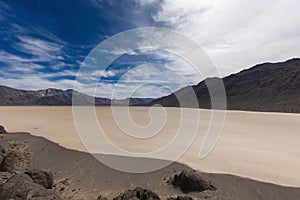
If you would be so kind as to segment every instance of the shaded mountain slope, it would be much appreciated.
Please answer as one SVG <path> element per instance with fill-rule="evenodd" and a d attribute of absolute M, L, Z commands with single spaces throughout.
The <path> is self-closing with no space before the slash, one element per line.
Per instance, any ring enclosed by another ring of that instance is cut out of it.
<path fill-rule="evenodd" d="M 249 69 L 244 70 L 236 74 L 230 75 L 222 79 L 224 83 L 227 99 L 227 109 L 234 110 L 238 110 L 276 112 L 289 112 L 300 113 L 300 58 L 296 58 L 284 62 L 276 63 L 266 63 L 257 65 Z M 179 96 L 183 101 L 187 102 L 191 100 L 191 91 L 189 87 L 185 87 L 172 94 L 155 100 L 147 105 L 161 104 L 162 106 L 179 107 L 179 104 L 176 96 Z M 210 81 L 212 82 L 220 78 L 210 78 L 190 87 L 194 90 L 198 100 L 200 108 L 211 108 L 211 103 L 208 89 L 205 82 Z"/>

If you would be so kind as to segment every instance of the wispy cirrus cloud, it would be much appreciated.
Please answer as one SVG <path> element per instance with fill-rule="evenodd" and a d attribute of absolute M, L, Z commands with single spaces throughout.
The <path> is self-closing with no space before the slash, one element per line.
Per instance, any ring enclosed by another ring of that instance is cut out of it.
<path fill-rule="evenodd" d="M 17 36 L 18 40 L 12 45 L 15 49 L 15 51 L 10 53 L 4 50 L 0 50 L 0 61 L 7 67 L 9 72 L 14 70 L 27 72 L 45 68 L 46 66 L 42 63 L 46 63 L 53 68 L 62 67 L 66 64 L 64 62 L 65 58 L 64 57 L 65 55 L 62 49 L 62 46 L 48 41 L 30 37 L 22 36 Z"/>
<path fill-rule="evenodd" d="M 21 52 L 27 54 L 31 55 L 33 57 L 33 61 L 42 62 L 51 62 L 57 60 L 64 60 L 63 54 L 64 55 L 62 48 L 63 46 L 59 44 L 35 38 L 26 36 L 18 36 L 19 42 L 18 42 L 14 45 L 16 50 Z"/>
<path fill-rule="evenodd" d="M 0 51 L 0 62 L 4 63 L 6 70 L 4 70 L 8 73 L 2 73 L 2 76 L 7 75 L 5 76 L 16 75 L 19 73 L 20 76 L 23 73 L 31 73 L 35 71 L 36 70 L 45 68 L 44 67 L 44 66 L 34 63 L 32 59 L 8 53 L 4 51 Z"/>
<path fill-rule="evenodd" d="M 1 1 L 0 4 L 0 20 L 4 20 L 6 18 L 8 11 L 12 10 L 11 9 L 8 5 Z"/>
<path fill-rule="evenodd" d="M 0 49 L 0 69 L 5 72 L 0 75 L 3 77 L 17 79 L 17 73 L 19 77 L 24 77 L 24 74 L 31 74 L 31 76 L 38 76 L 43 73 L 47 74 L 53 71 L 63 70 L 66 66 L 70 65 L 70 56 L 66 51 L 67 43 L 63 41 L 53 34 L 39 27 L 35 27 L 25 23 L 25 24 L 21 21 L 16 21 L 13 23 L 9 24 L 3 32 L 4 36 L 1 41 L 5 45 L 9 40 L 9 47 Z"/>

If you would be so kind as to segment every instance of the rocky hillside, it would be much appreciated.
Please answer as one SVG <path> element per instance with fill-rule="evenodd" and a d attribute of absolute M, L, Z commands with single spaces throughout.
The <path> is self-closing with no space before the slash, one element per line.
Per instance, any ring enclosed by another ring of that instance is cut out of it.
<path fill-rule="evenodd" d="M 227 97 L 227 108 L 231 110 L 263 111 L 270 112 L 285 112 L 300 113 L 300 58 L 296 58 L 284 62 L 276 63 L 266 63 L 257 65 L 249 69 L 244 70 L 236 74 L 230 75 L 222 79 L 224 83 Z M 148 104 L 149 105 L 160 104 L 164 106 L 179 107 L 179 104 L 176 96 L 181 97 L 184 102 L 189 102 L 191 98 L 190 94 L 191 90 L 187 87 L 181 89 L 173 94 L 157 99 Z M 194 90 L 198 100 L 200 108 L 210 108 L 211 104 L 208 90 L 205 81 L 213 81 L 219 78 L 210 78 L 203 81 L 196 85 L 192 86 L 193 91 Z"/>
<path fill-rule="evenodd" d="M 76 94 L 80 99 L 82 105 L 92 102 L 93 97 L 77 92 L 72 90 L 68 90 L 50 89 L 34 91 L 20 90 L 4 86 L 0 86 L 0 105 L 6 105 L 4 106 L 11 105 L 72 105 L 72 94 Z M 106 105 L 110 104 L 110 100 L 105 98 L 96 98 L 94 102 L 98 105 Z"/>
<path fill-rule="evenodd" d="M 27 105 L 57 105 L 61 106 L 66 105 L 72 105 L 72 95 L 76 95 L 80 100 L 80 104 L 83 105 L 89 104 L 93 102 L 94 98 L 90 96 L 71 90 L 72 89 L 66 90 L 54 89 L 52 88 L 44 90 L 33 91 L 21 90 L 12 88 L 5 86 L 0 86 L 0 106 L 4 106 Z M 119 100 L 115 100 L 111 101 L 110 99 L 97 97 L 95 100 L 95 105 L 110 105 L 111 103 L 115 105 L 125 105 L 129 103 L 131 105 L 144 104 L 149 102 L 154 99 L 146 98 L 130 98 Z"/>

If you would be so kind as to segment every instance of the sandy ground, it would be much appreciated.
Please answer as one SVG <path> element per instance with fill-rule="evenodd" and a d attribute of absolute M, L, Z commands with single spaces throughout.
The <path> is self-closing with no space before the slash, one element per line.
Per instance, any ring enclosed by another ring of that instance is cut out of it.
<path fill-rule="evenodd" d="M 178 161 L 204 172 L 221 173 L 227 173 L 278 184 L 282 185 L 300 187 L 300 174 L 299 170 L 300 162 L 300 147 L 299 143 L 300 139 L 300 115 L 296 114 L 263 113 L 230 111 L 227 112 L 226 119 L 221 138 L 211 154 L 203 160 L 198 159 L 199 150 L 205 134 L 209 125 L 210 115 L 210 111 L 206 110 L 200 110 L 201 119 L 200 125 L 197 131 L 197 136 L 191 146 Z M 15 132 L 29 132 L 36 135 L 45 137 L 65 147 L 82 151 L 86 151 L 80 140 L 74 125 L 72 111 L 72 107 L 0 107 L 0 124 L 4 125 L 8 131 Z M 109 107 L 96 107 L 99 123 L 110 140 L 120 147 L 129 151 L 140 152 L 146 152 L 155 150 L 167 144 L 174 136 L 180 124 L 180 109 L 176 108 L 166 108 L 168 117 L 166 122 L 160 133 L 148 139 L 134 139 L 128 136 L 115 124 Z M 134 107 L 130 109 L 133 118 L 140 126 L 146 125 L 149 121 L 148 108 L 144 107 Z M 91 138 L 90 140 L 101 146 L 101 140 L 99 143 L 95 138 Z M 189 132 L 190 128 L 185 128 L 184 131 Z"/>
<path fill-rule="evenodd" d="M 165 200 L 170 199 L 167 197 L 175 197 L 179 195 L 186 195 L 198 200 L 252 200 L 256 199 L 271 200 L 294 200 L 299 199 L 300 193 L 300 188 L 286 187 L 257 181 L 226 174 L 221 174 L 197 172 L 201 176 L 217 188 L 215 191 L 193 192 L 187 194 L 183 194 L 178 188 L 173 187 L 169 180 L 184 169 L 189 169 L 188 166 L 175 162 L 164 168 L 150 173 L 127 173 L 114 170 L 112 168 L 105 166 L 88 153 L 67 149 L 56 144 L 42 137 L 34 136 L 27 133 L 11 133 L 2 135 L 0 141 L 9 141 L 11 145 L 19 145 L 26 144 L 25 149 L 31 153 L 29 168 L 50 169 L 54 175 L 54 188 L 61 196 L 63 200 L 99 200 L 99 195 L 108 199 L 112 199 L 124 191 L 138 187 L 146 188 L 158 194 L 161 200 Z M 139 161 L 146 163 L 163 163 L 167 161 L 142 158 L 125 158 L 132 163 Z M 107 158 L 111 160 L 117 160 L 123 157 L 108 155 Z"/>

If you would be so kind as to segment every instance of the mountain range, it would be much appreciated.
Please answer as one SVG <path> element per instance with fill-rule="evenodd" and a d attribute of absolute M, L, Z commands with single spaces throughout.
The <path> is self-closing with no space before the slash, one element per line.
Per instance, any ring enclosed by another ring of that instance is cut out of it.
<path fill-rule="evenodd" d="M 284 62 L 274 63 L 268 63 L 260 64 L 235 74 L 230 75 L 221 79 L 219 78 L 210 78 L 190 87 L 194 90 L 198 100 L 200 108 L 211 108 L 211 103 L 208 89 L 206 83 L 208 81 L 212 82 L 218 79 L 223 81 L 225 88 L 227 100 L 227 109 L 232 110 L 260 111 L 269 112 L 283 112 L 300 113 L 300 58 L 294 58 Z M 163 106 L 178 107 L 180 106 L 176 96 L 180 97 L 182 102 L 189 102 L 191 99 L 191 91 L 188 86 L 179 90 L 174 93 L 164 97 L 156 99 L 148 104 L 149 105 L 159 104 Z"/>
<path fill-rule="evenodd" d="M 210 95 L 206 84 L 208 81 L 212 82 L 218 80 L 222 80 L 224 84 L 227 100 L 227 109 L 232 110 L 262 111 L 269 112 L 283 112 L 300 113 L 300 58 L 294 58 L 284 62 L 274 63 L 263 63 L 235 74 L 230 75 L 223 78 L 212 77 L 200 82 L 196 85 L 185 87 L 169 95 L 157 99 L 145 98 L 130 98 L 118 100 L 98 97 L 95 98 L 95 105 L 126 105 L 129 101 L 129 105 L 135 105 L 150 106 L 156 104 L 168 107 L 196 107 L 194 106 L 179 105 L 177 97 L 180 97 L 183 102 L 190 102 L 192 97 L 191 88 L 195 92 L 200 108 L 211 108 L 211 104 Z M 84 105 L 89 104 L 94 101 L 93 97 L 71 90 L 50 89 L 34 91 L 21 90 L 12 88 L 5 86 L 0 86 L 0 105 L 4 106 L 13 105 L 72 105 L 72 95 L 80 96 L 80 104 Z"/>
<path fill-rule="evenodd" d="M 51 106 L 65 106 L 72 105 L 72 99 L 73 95 L 77 95 L 75 97 L 81 101 L 77 104 L 84 105 L 89 105 L 95 102 L 95 105 L 99 106 L 112 105 L 110 104 L 117 105 L 128 105 L 144 104 L 149 102 L 154 99 L 148 98 L 130 98 L 124 99 L 112 100 L 108 98 L 94 97 L 86 95 L 70 89 L 68 90 L 63 90 L 51 88 L 44 90 L 33 91 L 23 90 L 16 89 L 5 86 L 0 86 L 0 106 L 19 106 L 23 105 L 28 106 L 40 105 Z"/>

